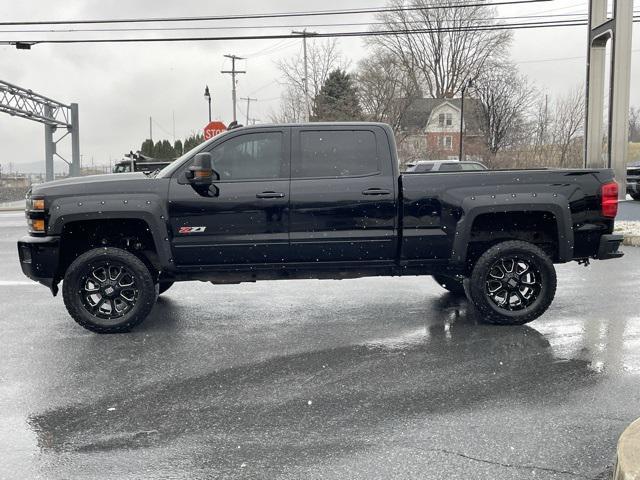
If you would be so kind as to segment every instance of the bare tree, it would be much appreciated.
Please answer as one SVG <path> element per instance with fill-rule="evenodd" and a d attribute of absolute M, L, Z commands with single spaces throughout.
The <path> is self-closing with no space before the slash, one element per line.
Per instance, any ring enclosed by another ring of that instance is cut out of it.
<path fill-rule="evenodd" d="M 303 122 L 306 117 L 306 105 L 304 97 L 304 94 L 300 95 L 300 92 L 294 87 L 290 85 L 286 86 L 280 97 L 279 109 L 271 112 L 269 116 L 271 121 L 274 123 L 296 123 Z"/>
<path fill-rule="evenodd" d="M 629 126 L 629 142 L 640 142 L 640 107 L 630 107 Z"/>
<path fill-rule="evenodd" d="M 494 64 L 478 78 L 473 88 L 473 92 L 479 101 L 480 106 L 481 128 L 486 142 L 487 150 L 494 155 L 504 148 L 524 143 L 529 135 L 530 111 L 534 98 L 534 90 L 513 64 L 507 63 Z"/>
<path fill-rule="evenodd" d="M 583 134 L 585 111 L 585 98 L 584 89 L 581 87 L 575 89 L 564 96 L 557 99 L 555 106 L 551 138 L 551 142 L 554 147 L 556 156 L 561 167 L 568 166 L 573 166 L 576 162 L 576 157 L 580 157 L 580 152 L 582 148 L 582 142 L 579 141 Z"/>
<path fill-rule="evenodd" d="M 280 60 L 276 63 L 282 75 L 283 81 L 286 87 L 282 100 L 281 111 L 275 114 L 275 118 L 280 118 L 286 121 L 299 121 L 305 117 L 306 109 L 305 86 L 305 72 L 303 55 L 300 53 L 292 57 Z M 308 91 L 310 103 L 317 97 L 330 72 L 337 69 L 346 70 L 349 64 L 344 58 L 339 50 L 337 39 L 316 40 L 308 38 L 307 56 L 308 60 Z M 311 104 L 311 110 L 315 107 Z"/>
<path fill-rule="evenodd" d="M 381 30 L 407 32 L 373 37 L 368 42 L 390 53 L 401 64 L 407 72 L 411 72 L 417 85 L 433 98 L 443 98 L 456 96 L 468 79 L 474 79 L 482 73 L 489 62 L 504 58 L 511 41 L 511 34 L 507 31 L 474 29 L 479 25 L 490 25 L 495 23 L 496 10 L 486 5 L 477 5 L 459 8 L 451 7 L 449 0 L 391 0 L 388 5 L 393 8 L 411 6 L 414 10 L 400 9 L 384 12 L 378 16 L 383 25 L 377 28 Z"/>
<path fill-rule="evenodd" d="M 549 140 L 551 132 L 551 121 L 552 121 L 549 102 L 549 96 L 546 94 L 539 99 L 535 108 L 535 116 L 532 127 L 532 132 L 533 154 L 535 159 L 540 159 L 543 154 L 545 147 L 549 144 Z"/>
<path fill-rule="evenodd" d="M 378 48 L 368 57 L 360 61 L 356 77 L 360 98 L 360 103 L 367 119 L 390 124 L 396 133 L 400 128 L 401 123 L 407 109 L 415 98 L 421 95 L 410 73 L 405 68 L 392 54 Z"/>

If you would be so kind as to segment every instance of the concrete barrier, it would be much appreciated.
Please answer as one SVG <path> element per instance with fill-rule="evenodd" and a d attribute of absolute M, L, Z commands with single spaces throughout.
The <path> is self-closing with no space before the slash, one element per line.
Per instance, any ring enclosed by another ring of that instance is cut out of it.
<path fill-rule="evenodd" d="M 613 480 L 640 480 L 640 418 L 629 426 L 623 433 L 618 441 L 616 465 Z"/>

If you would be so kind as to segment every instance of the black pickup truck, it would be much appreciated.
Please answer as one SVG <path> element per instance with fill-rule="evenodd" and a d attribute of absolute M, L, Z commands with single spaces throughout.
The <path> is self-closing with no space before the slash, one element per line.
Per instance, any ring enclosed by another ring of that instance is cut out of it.
<path fill-rule="evenodd" d="M 176 281 L 199 280 L 216 284 L 299 278 L 343 279 L 369 276 L 432 275 L 448 290 L 465 293 L 486 321 L 502 324 L 523 324 L 540 316 L 551 304 L 556 288 L 555 263 L 617 258 L 622 237 L 612 234 L 618 203 L 618 187 L 610 170 L 521 170 L 399 174 L 393 131 L 382 123 L 338 123 L 257 126 L 234 129 L 207 141 L 155 174 L 132 173 L 68 179 L 41 184 L 28 194 L 26 215 L 31 232 L 17 243 L 23 273 L 57 293 L 61 279 L 65 305 L 73 318 L 83 327 L 102 333 L 126 331 L 140 323 L 151 311 L 158 296 Z"/>

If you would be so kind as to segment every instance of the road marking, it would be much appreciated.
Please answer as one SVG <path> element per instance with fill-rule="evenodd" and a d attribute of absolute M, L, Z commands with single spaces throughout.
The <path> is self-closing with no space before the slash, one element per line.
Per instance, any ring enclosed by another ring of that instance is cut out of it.
<path fill-rule="evenodd" d="M 35 285 L 40 285 L 36 282 L 32 281 L 10 281 L 0 280 L 0 286 L 14 286 Z"/>

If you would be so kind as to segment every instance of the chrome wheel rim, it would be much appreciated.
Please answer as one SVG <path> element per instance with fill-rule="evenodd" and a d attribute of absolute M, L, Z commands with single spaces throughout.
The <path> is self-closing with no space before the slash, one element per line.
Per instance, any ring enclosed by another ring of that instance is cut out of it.
<path fill-rule="evenodd" d="M 491 302 L 499 308 L 509 311 L 516 311 L 523 310 L 531 306 L 539 296 L 542 286 L 540 272 L 530 260 L 517 256 L 506 256 L 499 259 L 492 264 L 488 272 L 485 283 L 485 291 Z"/>
<path fill-rule="evenodd" d="M 88 273 L 81 278 L 80 287 L 80 293 L 84 307 L 90 314 L 99 318 L 109 320 L 118 318 L 123 316 L 133 309 L 137 301 L 139 292 L 135 276 L 125 265 L 109 262 L 91 265 Z"/>

